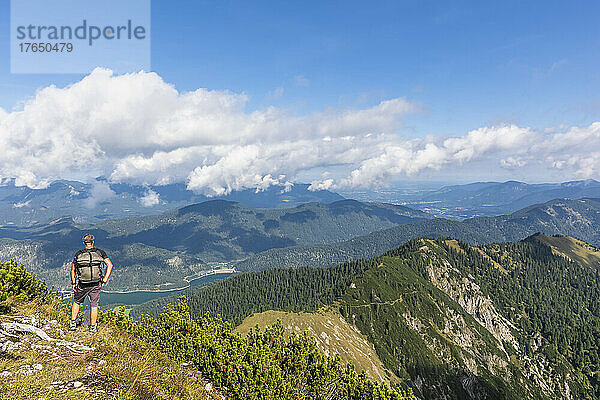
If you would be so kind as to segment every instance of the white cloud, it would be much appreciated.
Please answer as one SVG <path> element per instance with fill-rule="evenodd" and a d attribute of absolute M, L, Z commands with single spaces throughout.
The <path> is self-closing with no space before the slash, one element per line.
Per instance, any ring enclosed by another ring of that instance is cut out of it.
<path fill-rule="evenodd" d="M 13 208 L 21 208 L 29 206 L 29 205 L 31 201 L 32 200 L 28 200 L 28 201 L 13 203 Z"/>
<path fill-rule="evenodd" d="M 382 186 L 394 177 L 414 175 L 427 170 L 440 170 L 448 167 L 459 168 L 463 166 L 468 171 L 468 163 L 474 161 L 484 161 L 489 163 L 489 170 L 495 170 L 494 164 L 516 171 L 528 168 L 532 171 L 564 170 L 563 179 L 584 178 L 600 178 L 600 123 L 596 122 L 586 127 L 572 127 L 565 131 L 551 134 L 513 125 L 494 127 L 485 127 L 468 132 L 465 136 L 442 139 L 433 137 L 407 141 L 389 141 L 375 157 L 366 157 L 346 177 L 334 182 L 330 179 L 312 182 L 311 188 L 325 188 L 332 189 Z M 488 175 L 482 179 L 495 179 Z"/>
<path fill-rule="evenodd" d="M 306 87 L 310 86 L 310 80 L 304 76 L 302 75 L 297 75 L 293 78 L 295 85 L 296 85 L 300 87 Z"/>
<path fill-rule="evenodd" d="M 89 196 L 85 199 L 84 203 L 87 208 L 95 208 L 99 204 L 117 195 L 109 186 L 107 182 L 103 181 L 95 181 L 92 185 Z"/>
<path fill-rule="evenodd" d="M 334 183 L 333 179 L 329 178 L 330 179 L 325 179 L 321 181 L 314 181 L 309 185 L 308 189 L 312 191 L 327 190 L 331 189 L 334 185 Z"/>
<path fill-rule="evenodd" d="M 552 135 L 541 141 L 531 148 L 531 151 L 537 154 L 544 154 L 548 163 L 554 168 L 571 171 L 576 178 L 598 178 L 600 175 L 600 122 L 595 122 L 586 127 L 572 127 Z"/>
<path fill-rule="evenodd" d="M 164 183 L 189 180 L 194 188 L 211 194 L 244 187 L 261 187 L 278 181 L 276 169 L 242 158 L 252 172 L 252 176 L 232 177 L 242 171 L 231 158 L 258 147 L 267 148 L 264 154 L 285 156 L 280 144 L 286 142 L 285 148 L 293 148 L 297 142 L 312 148 L 306 141 L 318 141 L 325 135 L 336 138 L 361 134 L 366 130 L 376 132 L 393 131 L 400 128 L 402 116 L 413 111 L 414 106 L 405 99 L 391 99 L 369 109 L 357 110 L 328 111 L 302 117 L 291 116 L 284 110 L 270 107 L 252 112 L 244 112 L 247 96 L 228 92 L 199 89 L 192 92 L 180 93 L 154 73 L 140 73 L 115 76 L 110 70 L 96 69 L 93 73 L 66 88 L 48 87 L 42 89 L 18 111 L 0 114 L 0 176 L 16 178 L 16 184 L 42 188 L 52 180 L 67 176 L 110 176 L 112 180 L 145 183 Z M 220 183 L 203 175 L 214 171 L 221 166 L 235 169 L 217 173 L 222 179 Z M 299 166 L 282 168 L 296 172 Z M 274 152 L 269 148 L 273 145 L 280 148 Z M 320 164 L 313 155 L 312 164 Z"/>
<path fill-rule="evenodd" d="M 287 181 L 283 184 L 283 187 L 280 192 L 280 194 L 287 193 L 291 191 L 294 185 L 293 182 Z M 280 176 L 280 179 L 283 179 L 284 177 L 285 176 Z"/>
<path fill-rule="evenodd" d="M 69 195 L 69 196 L 74 197 L 74 196 L 78 196 L 80 193 L 80 192 L 76 190 L 73 186 L 69 185 L 69 190 L 70 188 Z"/>
<path fill-rule="evenodd" d="M 523 166 L 527 165 L 527 161 L 517 157 L 518 158 L 512 157 L 508 157 L 508 158 L 500 160 L 500 163 L 503 168 L 506 168 L 511 169 L 525 167 Z"/>
<path fill-rule="evenodd" d="M 148 189 L 143 197 L 140 198 L 140 203 L 145 207 L 151 207 L 159 204 L 160 202 L 159 194 L 156 192 L 150 189 Z"/>
<path fill-rule="evenodd" d="M 539 131 L 514 125 L 482 127 L 456 137 L 429 136 L 416 139 L 408 139 L 399 134 L 405 116 L 419 111 L 421 106 L 403 98 L 393 98 L 363 109 L 328 110 L 304 116 L 295 116 L 282 109 L 270 107 L 249 112 L 245 110 L 248 96 L 224 91 L 202 89 L 181 93 L 155 73 L 115 75 L 110 70 L 98 69 L 80 81 L 62 89 L 52 86 L 42 89 L 18 111 L 7 112 L 0 109 L 0 178 L 15 178 L 16 185 L 42 188 L 56 178 L 108 176 L 111 181 L 144 184 L 161 184 L 186 181 L 189 188 L 208 195 L 226 194 L 233 190 L 251 188 L 262 190 L 272 185 L 289 185 L 300 175 L 307 177 L 312 189 L 381 186 L 395 178 L 445 169 L 469 169 L 469 165 L 487 163 L 490 171 L 553 171 L 564 177 L 600 178 L 600 121 L 585 127 L 557 128 Z M 111 190 L 96 183 L 88 204 L 95 206 Z M 335 174 L 321 175 L 335 169 Z M 157 201 L 151 195 L 147 201 Z"/>
<path fill-rule="evenodd" d="M 335 184 L 328 182 L 325 186 L 331 189 L 382 186 L 389 180 L 399 176 L 410 176 L 425 170 L 438 170 L 450 164 L 455 165 L 461 165 L 490 154 L 505 151 L 518 151 L 528 144 L 534 143 L 536 134 L 527 128 L 520 128 L 512 125 L 492 128 L 482 128 L 469 132 L 466 136 L 443 139 L 432 137 L 427 137 L 422 139 L 406 140 L 399 139 L 386 141 L 380 152 L 372 157 L 365 157 L 349 175 Z M 312 187 L 320 187 L 314 181 Z"/>
<path fill-rule="evenodd" d="M 270 97 L 277 99 L 282 97 L 284 93 L 284 87 L 281 86 L 276 88 L 271 92 L 269 93 Z"/>
<path fill-rule="evenodd" d="M 523 128 L 513 125 L 507 125 L 493 128 L 486 127 L 471 131 L 465 136 L 457 138 L 449 138 L 444 141 L 444 147 L 451 153 L 453 158 L 460 162 L 466 162 L 483 153 L 493 150 L 512 150 L 521 148 L 532 144 L 538 136 L 528 128 Z"/>

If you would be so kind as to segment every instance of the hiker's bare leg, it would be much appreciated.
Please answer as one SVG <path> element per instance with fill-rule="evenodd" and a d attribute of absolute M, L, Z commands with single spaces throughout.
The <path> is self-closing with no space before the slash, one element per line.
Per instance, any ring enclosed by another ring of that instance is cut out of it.
<path fill-rule="evenodd" d="M 80 305 L 79 304 L 74 302 L 72 305 L 71 315 L 71 319 L 74 320 L 76 319 L 80 309 Z"/>
<path fill-rule="evenodd" d="M 97 320 L 98 314 L 98 307 L 91 307 L 90 310 L 90 323 L 91 325 L 95 325 Z"/>

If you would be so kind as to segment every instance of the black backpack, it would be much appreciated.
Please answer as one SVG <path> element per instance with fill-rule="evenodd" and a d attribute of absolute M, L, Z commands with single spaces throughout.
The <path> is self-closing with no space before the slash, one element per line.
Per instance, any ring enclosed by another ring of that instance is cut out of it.
<path fill-rule="evenodd" d="M 101 281 L 104 275 L 101 267 L 104 261 L 104 258 L 98 249 L 86 249 L 78 252 L 74 260 L 76 272 L 79 282 L 84 284 L 91 283 L 97 283 Z"/>

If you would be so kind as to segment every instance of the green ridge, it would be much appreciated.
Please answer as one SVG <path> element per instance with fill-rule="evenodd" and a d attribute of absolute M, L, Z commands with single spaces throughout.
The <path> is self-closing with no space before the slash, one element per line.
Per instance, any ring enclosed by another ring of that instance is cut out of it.
<path fill-rule="evenodd" d="M 481 395 L 490 398 L 563 398 L 569 393 L 576 398 L 596 399 L 600 395 L 598 382 L 600 330 L 600 270 L 563 253 L 567 247 L 572 254 L 596 253 L 589 244 L 569 238 L 553 238 L 553 246 L 536 235 L 523 241 L 476 246 L 453 240 L 416 239 L 380 257 L 341 264 L 330 268 L 309 268 L 275 269 L 237 275 L 205 288 L 187 292 L 192 315 L 197 316 L 207 312 L 220 314 L 237 324 L 248 315 L 272 309 L 276 310 L 313 312 L 325 305 L 335 305 L 346 320 L 357 327 L 373 344 L 384 365 L 417 394 L 426 398 L 477 398 Z M 157 311 L 172 298 L 133 308 L 132 315 Z"/>

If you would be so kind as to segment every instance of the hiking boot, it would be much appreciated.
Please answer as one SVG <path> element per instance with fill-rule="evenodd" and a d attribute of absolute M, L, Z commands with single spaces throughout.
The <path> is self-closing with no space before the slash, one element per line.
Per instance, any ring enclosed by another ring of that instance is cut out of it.
<path fill-rule="evenodd" d="M 89 327 L 89 332 L 92 333 L 97 333 L 98 331 L 97 324 L 90 324 Z"/>
<path fill-rule="evenodd" d="M 70 320 L 69 323 L 69 330 L 71 331 L 75 331 L 77 328 L 77 321 L 75 320 Z"/>

